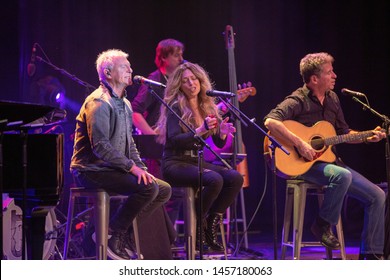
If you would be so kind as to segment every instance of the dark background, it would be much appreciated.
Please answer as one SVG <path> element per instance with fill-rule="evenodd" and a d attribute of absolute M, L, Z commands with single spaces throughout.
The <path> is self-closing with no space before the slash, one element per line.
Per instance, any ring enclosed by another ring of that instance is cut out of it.
<path fill-rule="evenodd" d="M 370 104 L 377 112 L 390 116 L 388 85 L 390 73 L 389 59 L 390 11 L 390 2 L 385 0 L 377 1 L 291 1 L 235 0 L 159 1 L 143 0 L 125 1 L 102 1 L 15 0 L 1 3 L 1 84 L 0 99 L 24 102 L 40 102 L 33 93 L 37 80 L 46 75 L 57 77 L 66 90 L 68 100 L 64 107 L 68 111 L 67 120 L 60 128 L 66 133 L 66 173 L 72 150 L 72 137 L 75 115 L 89 90 L 63 73 L 65 71 L 79 79 L 96 87 L 98 83 L 94 62 L 100 52 L 110 48 L 117 48 L 129 53 L 134 75 L 146 76 L 155 69 L 154 61 L 155 47 L 161 39 L 174 38 L 183 42 L 186 47 L 184 57 L 205 67 L 215 84 L 216 89 L 229 90 L 228 56 L 223 33 L 227 25 L 232 25 L 235 33 L 235 62 L 238 83 L 251 81 L 257 90 L 257 95 L 249 98 L 239 106 L 249 117 L 257 119 L 257 124 L 263 127 L 262 118 L 285 96 L 303 84 L 299 72 L 299 61 L 306 53 L 324 51 L 331 53 L 335 58 L 334 70 L 338 76 L 335 90 L 338 94 L 343 87 L 366 93 Z M 254 220 L 251 230 L 272 232 L 272 198 L 271 179 L 265 180 L 267 174 L 263 160 L 263 134 L 253 127 L 243 128 L 242 132 L 248 155 L 250 186 L 244 190 L 248 220 L 252 216 L 263 192 L 267 192 Z M 341 144 L 339 148 L 346 162 L 376 183 L 386 181 L 385 158 L 385 146 L 383 142 L 369 145 L 351 145 Z M 347 121 L 353 129 L 366 130 L 381 124 L 381 120 L 348 97 L 340 95 Z M 27 66 L 30 61 L 32 45 L 38 43 L 37 55 L 45 58 L 44 52 L 53 64 L 64 71 L 57 71 L 43 62 L 36 62 L 37 71 L 31 78 L 27 74 Z M 279 214 L 282 214 L 284 195 L 283 180 L 278 178 L 278 196 Z M 129 98 L 132 99 L 135 89 L 129 88 Z M 67 174 L 66 187 L 72 182 Z"/>

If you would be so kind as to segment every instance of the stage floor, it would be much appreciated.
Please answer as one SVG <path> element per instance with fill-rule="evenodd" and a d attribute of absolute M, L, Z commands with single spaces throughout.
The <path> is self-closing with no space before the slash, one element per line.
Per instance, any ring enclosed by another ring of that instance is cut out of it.
<path fill-rule="evenodd" d="M 281 241 L 278 237 L 277 244 L 276 257 L 275 259 L 274 238 L 270 233 L 265 234 L 258 232 L 250 232 L 248 235 L 248 246 L 246 249 L 242 242 L 239 250 L 234 249 L 238 247 L 236 239 L 229 243 L 229 248 L 228 259 L 235 259 L 233 260 L 241 259 L 245 260 L 252 259 L 259 259 L 268 260 L 281 259 Z M 301 250 L 301 260 L 319 260 L 326 259 L 326 252 L 325 247 L 321 246 L 305 247 Z M 359 256 L 359 240 L 351 240 L 345 239 L 346 247 L 345 246 L 346 253 L 346 260 L 357 260 Z M 173 249 L 175 259 L 185 259 L 185 252 L 179 236 L 177 245 L 179 246 Z M 204 259 L 224 259 L 224 254 L 209 254 L 204 251 Z M 293 252 L 291 247 L 287 247 L 285 260 L 289 260 L 293 259 Z M 340 250 L 333 250 L 333 259 L 341 259 Z M 316 241 L 310 238 L 306 241 Z"/>

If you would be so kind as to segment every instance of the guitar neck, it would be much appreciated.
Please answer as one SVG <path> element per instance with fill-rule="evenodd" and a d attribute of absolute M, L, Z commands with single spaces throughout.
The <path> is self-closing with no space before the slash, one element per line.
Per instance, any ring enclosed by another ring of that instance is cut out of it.
<path fill-rule="evenodd" d="M 346 134 L 342 135 L 338 135 L 331 137 L 325 139 L 325 144 L 326 146 L 340 144 L 340 143 L 344 143 L 358 141 L 363 141 L 368 137 L 372 136 L 374 134 L 372 130 L 368 131 L 364 131 L 356 133 Z"/>

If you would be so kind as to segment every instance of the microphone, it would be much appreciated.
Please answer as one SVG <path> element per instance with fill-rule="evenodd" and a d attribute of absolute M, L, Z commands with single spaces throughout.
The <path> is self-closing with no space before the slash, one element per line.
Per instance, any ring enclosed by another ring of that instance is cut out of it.
<path fill-rule="evenodd" d="M 359 93 L 361 92 L 354 91 L 344 88 L 340 91 L 346 95 L 349 95 L 357 97 L 365 97 L 365 94 L 363 93 Z"/>
<path fill-rule="evenodd" d="M 31 77 L 35 74 L 36 70 L 35 59 L 36 61 L 36 47 L 37 43 L 34 43 L 32 48 L 31 59 L 30 57 L 30 62 L 27 67 L 27 73 L 29 77 Z"/>
<path fill-rule="evenodd" d="M 133 81 L 138 84 L 144 84 L 152 86 L 160 87 L 164 88 L 167 86 L 163 84 L 146 78 L 145 77 L 136 75 L 135 77 L 134 75 Z"/>
<path fill-rule="evenodd" d="M 207 90 L 206 93 L 207 96 L 215 97 L 230 98 L 235 96 L 235 94 L 231 92 L 220 91 L 216 90 Z"/>

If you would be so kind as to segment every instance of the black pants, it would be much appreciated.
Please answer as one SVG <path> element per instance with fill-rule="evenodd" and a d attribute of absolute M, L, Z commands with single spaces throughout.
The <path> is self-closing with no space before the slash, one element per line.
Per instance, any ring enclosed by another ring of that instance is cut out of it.
<path fill-rule="evenodd" d="M 137 177 L 129 173 L 117 171 L 100 171 L 98 172 L 74 172 L 74 175 L 77 185 L 86 188 L 101 188 L 107 191 L 107 192 L 122 195 L 128 195 L 127 199 L 110 221 L 110 228 L 115 231 L 125 232 L 130 228 L 135 217 L 145 218 L 155 210 L 163 205 L 171 197 L 171 187 L 165 182 L 158 179 L 153 183 L 145 185 L 142 181 L 138 185 Z"/>
<path fill-rule="evenodd" d="M 243 182 L 243 178 L 241 174 L 235 170 L 229 170 L 221 166 L 214 165 L 206 162 L 202 165 L 204 166 L 202 182 L 202 215 L 204 218 L 207 213 L 224 213 L 228 207 L 232 204 L 235 198 L 241 189 Z M 199 171 L 197 158 L 187 158 L 183 159 L 173 158 L 162 161 L 162 171 L 164 180 L 175 186 L 191 187 L 198 188 Z"/>

